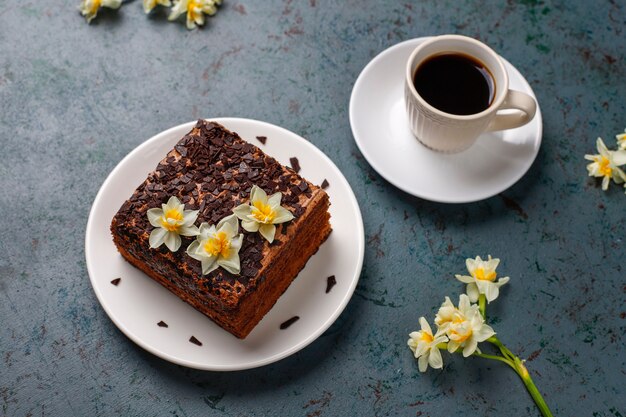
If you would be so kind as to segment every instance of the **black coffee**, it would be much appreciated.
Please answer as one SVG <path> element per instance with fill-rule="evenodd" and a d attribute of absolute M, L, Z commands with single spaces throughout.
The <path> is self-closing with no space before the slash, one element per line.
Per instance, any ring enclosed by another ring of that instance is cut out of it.
<path fill-rule="evenodd" d="M 469 115 L 481 112 L 488 108 L 491 104 L 495 95 L 495 85 L 491 74 L 484 64 L 467 55 L 451 53 L 432 56 L 419 65 L 414 76 L 414 85 L 419 95 L 432 106 L 444 112 L 457 115 Z"/>

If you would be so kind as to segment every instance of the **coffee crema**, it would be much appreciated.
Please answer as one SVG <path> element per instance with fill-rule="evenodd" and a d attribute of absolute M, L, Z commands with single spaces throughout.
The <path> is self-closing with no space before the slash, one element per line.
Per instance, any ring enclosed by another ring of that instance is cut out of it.
<path fill-rule="evenodd" d="M 457 53 L 441 53 L 428 58 L 418 66 L 413 77 L 413 83 L 418 94 L 429 104 L 439 110 L 453 115 L 472 115 L 486 110 L 492 103 L 495 96 L 495 83 L 493 77 L 488 69 L 483 63 L 468 55 Z"/>

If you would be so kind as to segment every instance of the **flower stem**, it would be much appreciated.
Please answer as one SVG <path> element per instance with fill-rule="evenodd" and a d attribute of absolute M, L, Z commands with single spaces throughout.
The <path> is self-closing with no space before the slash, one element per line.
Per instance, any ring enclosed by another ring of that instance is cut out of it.
<path fill-rule="evenodd" d="M 486 340 L 486 341 L 498 347 L 503 356 L 512 361 L 515 356 L 511 351 L 502 344 L 496 336 L 493 336 Z"/>
<path fill-rule="evenodd" d="M 485 318 L 486 320 L 486 298 L 485 294 L 480 294 L 479 297 L 478 301 L 479 303 L 479 310 L 484 320 Z"/>
<path fill-rule="evenodd" d="M 547 404 L 530 376 L 527 369 L 521 360 L 516 357 L 516 361 L 515 366 L 516 371 L 522 380 L 527 389 L 527 390 L 535 402 L 541 413 L 543 417 L 553 417 L 553 416 Z"/>
<path fill-rule="evenodd" d="M 493 336 L 486 341 L 491 343 L 499 348 L 503 356 L 485 354 L 476 352 L 473 355 L 487 359 L 496 360 L 507 364 L 516 372 L 521 379 L 543 417 L 553 417 L 553 416 L 548 406 L 532 379 L 523 361 L 502 344 L 497 337 Z"/>
<path fill-rule="evenodd" d="M 475 352 L 474 355 L 480 357 L 487 359 L 496 360 L 505 363 L 513 369 L 516 370 L 514 365 L 509 359 L 501 357 L 496 355 L 492 355 Z"/>

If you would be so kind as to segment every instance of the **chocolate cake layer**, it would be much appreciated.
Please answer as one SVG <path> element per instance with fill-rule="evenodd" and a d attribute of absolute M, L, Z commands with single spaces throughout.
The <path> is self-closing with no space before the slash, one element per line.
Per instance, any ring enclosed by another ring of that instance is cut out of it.
<path fill-rule="evenodd" d="M 285 167 L 259 149 L 217 123 L 200 120 L 189 134 L 185 135 L 123 205 L 113 219 L 111 226 L 114 241 L 120 252 L 128 261 L 236 336 L 244 338 L 274 304 L 330 232 L 328 195 L 320 188 L 305 180 L 290 168 Z M 214 224 L 232 213 L 232 209 L 240 204 L 249 202 L 250 192 L 253 185 L 260 187 L 269 195 L 279 191 L 283 194 L 281 205 L 289 210 L 295 217 L 292 221 L 278 225 L 274 242 L 270 244 L 258 233 L 249 233 L 239 227 L 245 238 L 239 252 L 242 273 L 235 275 L 221 268 L 202 276 L 200 262 L 188 256 L 184 251 L 194 238 L 182 237 L 183 243 L 177 252 L 171 252 L 164 246 L 151 250 L 148 240 L 152 228 L 145 213 L 151 208 L 158 208 L 173 195 L 185 204 L 185 210 L 199 210 L 196 226 L 203 222 Z"/>

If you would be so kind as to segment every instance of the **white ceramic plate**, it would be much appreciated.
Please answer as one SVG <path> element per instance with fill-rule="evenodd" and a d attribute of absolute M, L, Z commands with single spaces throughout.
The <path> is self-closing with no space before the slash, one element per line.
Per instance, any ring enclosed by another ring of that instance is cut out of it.
<path fill-rule="evenodd" d="M 213 120 L 236 132 L 244 139 L 256 145 L 283 164 L 288 165 L 290 157 L 297 156 L 301 166 L 300 174 L 317 185 L 327 178 L 330 185 L 326 190 L 330 195 L 332 233 L 276 304 L 245 340 L 237 339 L 124 260 L 114 246 L 109 229 L 112 218 L 122 204 L 175 144 L 194 126 L 195 122 L 186 123 L 158 134 L 136 148 L 121 161 L 104 182 L 94 201 L 87 225 L 85 246 L 87 267 L 94 291 L 107 314 L 123 333 L 146 350 L 164 359 L 181 365 L 206 370 L 227 371 L 254 368 L 274 362 L 293 354 L 311 343 L 333 323 L 346 306 L 356 286 L 361 270 L 364 251 L 364 229 L 358 204 L 346 179 L 330 159 L 314 146 L 301 137 L 285 129 L 260 121 L 235 118 L 218 118 Z M 330 292 L 325 294 L 328 276 L 336 275 L 337 284 Z M 279 330 L 280 324 L 296 315 L 301 318 L 285 330 Z M 199 346 L 189 342 L 191 335 L 203 343 Z M 267 136 L 267 143 L 262 145 L 255 136 Z M 111 279 L 122 278 L 118 286 L 111 285 Z M 168 324 L 167 328 L 156 326 L 160 320 Z"/>
<path fill-rule="evenodd" d="M 455 203 L 473 202 L 491 197 L 509 188 L 525 174 L 535 159 L 541 143 L 542 133 L 542 119 L 539 105 L 534 120 L 522 127 L 499 132 L 483 134 L 468 151 L 451 155 L 434 152 L 420 144 L 410 131 L 403 95 L 405 67 L 410 54 L 417 46 L 428 38 L 417 38 L 394 45 L 376 56 L 363 70 L 354 85 L 350 101 L 350 122 L 355 140 L 361 152 L 373 168 L 390 183 L 412 195 L 436 202 Z M 510 80 L 510 88 L 535 96 L 530 86 L 516 68 L 503 58 Z"/>

